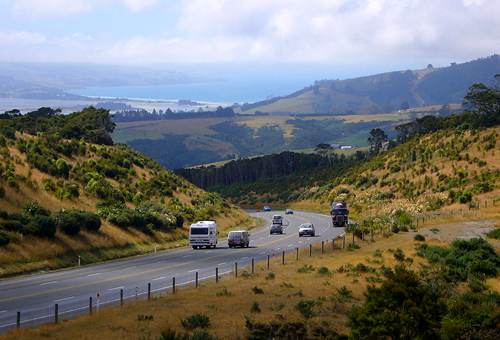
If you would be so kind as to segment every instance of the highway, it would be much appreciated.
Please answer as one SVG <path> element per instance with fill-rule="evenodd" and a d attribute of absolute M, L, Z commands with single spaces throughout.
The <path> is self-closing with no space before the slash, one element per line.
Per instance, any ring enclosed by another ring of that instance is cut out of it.
<path fill-rule="evenodd" d="M 119 302 L 120 292 L 123 288 L 124 300 L 144 297 L 147 293 L 148 283 L 151 283 L 151 293 L 170 292 L 172 288 L 172 277 L 176 278 L 176 287 L 193 285 L 197 271 L 200 280 L 214 279 L 216 266 L 221 276 L 233 272 L 235 261 L 241 270 L 250 264 L 252 257 L 257 261 L 266 260 L 268 255 L 277 255 L 285 251 L 292 251 L 297 247 L 308 247 L 310 243 L 317 243 L 323 240 L 330 241 L 344 232 L 343 228 L 331 228 L 330 216 L 306 212 L 296 212 L 292 215 L 285 215 L 282 211 L 252 213 L 251 215 L 265 219 L 266 226 L 250 231 L 250 248 L 228 249 L 226 240 L 220 240 L 216 249 L 206 249 L 196 250 L 186 248 L 102 263 L 71 269 L 24 276 L 0 280 L 0 332 L 16 327 L 17 312 L 21 313 L 21 327 L 54 321 L 54 305 L 58 304 L 60 320 L 71 318 L 78 314 L 89 313 L 89 297 L 93 297 L 93 309 L 103 308 L 109 304 Z M 273 214 L 281 214 L 288 223 L 284 235 L 269 235 L 269 224 Z M 316 238 L 298 237 L 298 225 L 307 222 L 314 223 L 316 231 Z"/>

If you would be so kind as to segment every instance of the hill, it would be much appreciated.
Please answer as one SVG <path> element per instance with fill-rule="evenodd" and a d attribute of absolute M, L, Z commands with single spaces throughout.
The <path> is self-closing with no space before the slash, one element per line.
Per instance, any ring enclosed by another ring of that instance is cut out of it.
<path fill-rule="evenodd" d="M 492 56 L 460 64 L 453 63 L 450 67 L 434 68 L 430 65 L 427 69 L 398 71 L 345 80 L 325 80 L 317 81 L 311 86 L 284 97 L 278 97 L 260 102 L 241 106 L 241 112 L 250 114 L 255 112 L 274 113 L 312 113 L 335 114 L 369 114 L 393 111 L 406 108 L 441 104 L 460 103 L 469 86 L 479 82 L 489 84 L 493 83 L 493 75 L 500 73 L 500 55 Z"/>
<path fill-rule="evenodd" d="M 186 226 L 190 221 L 216 218 L 224 230 L 236 224 L 249 222 L 245 214 L 215 194 L 205 192 L 161 167 L 158 163 L 124 145 L 114 145 L 110 134 L 115 128 L 108 111 L 91 108 L 69 115 L 61 115 L 55 110 L 43 108 L 25 115 L 19 115 L 14 111 L 0 116 L 0 276 L 16 274 L 21 272 L 75 265 L 78 256 L 86 263 L 147 252 L 157 248 L 161 249 L 178 246 L 186 242 Z"/>
<path fill-rule="evenodd" d="M 414 215 L 429 210 L 436 210 L 449 205 L 460 205 L 473 208 L 486 201 L 498 203 L 500 172 L 500 161 L 497 144 L 500 120 L 500 94 L 498 88 L 489 88 L 483 85 L 474 85 L 465 98 L 471 109 L 460 113 L 444 117 L 427 116 L 396 127 L 400 134 L 386 146 L 390 149 L 379 153 L 373 149 L 368 153 L 359 152 L 349 157 L 315 156 L 316 162 L 310 162 L 305 155 L 285 158 L 278 155 L 231 162 L 219 167 L 213 167 L 190 169 L 185 176 L 194 182 L 220 192 L 223 196 L 243 205 L 260 206 L 271 203 L 279 205 L 292 204 L 298 207 L 313 207 L 327 211 L 332 200 L 346 200 L 354 214 L 367 216 L 402 209 Z M 280 171 L 281 167 L 290 171 Z"/>

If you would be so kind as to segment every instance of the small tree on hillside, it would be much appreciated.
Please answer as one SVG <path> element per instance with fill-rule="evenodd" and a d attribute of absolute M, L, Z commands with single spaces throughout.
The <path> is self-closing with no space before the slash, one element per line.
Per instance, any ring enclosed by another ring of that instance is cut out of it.
<path fill-rule="evenodd" d="M 370 131 L 370 136 L 368 137 L 368 141 L 370 148 L 370 152 L 373 154 L 378 154 L 380 151 L 382 147 L 383 143 L 388 141 L 388 137 L 384 131 L 379 128 L 375 128 Z"/>

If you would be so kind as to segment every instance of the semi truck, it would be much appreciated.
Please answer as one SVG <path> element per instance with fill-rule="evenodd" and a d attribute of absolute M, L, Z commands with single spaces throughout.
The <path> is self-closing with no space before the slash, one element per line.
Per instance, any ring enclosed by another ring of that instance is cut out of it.
<path fill-rule="evenodd" d="M 348 222 L 348 216 L 349 212 L 347 208 L 347 203 L 343 202 L 333 202 L 331 206 L 331 210 L 332 224 L 333 227 L 343 227 L 347 226 Z"/>

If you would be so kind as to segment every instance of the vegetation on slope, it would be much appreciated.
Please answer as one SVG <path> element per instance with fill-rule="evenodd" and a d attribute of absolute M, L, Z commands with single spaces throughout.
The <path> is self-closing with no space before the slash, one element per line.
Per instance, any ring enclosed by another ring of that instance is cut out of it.
<path fill-rule="evenodd" d="M 449 67 L 437 68 L 430 66 L 426 69 L 413 71 L 409 70 L 392 72 L 358 78 L 342 80 L 325 80 L 317 81 L 311 86 L 284 97 L 279 97 L 251 104 L 246 104 L 241 107 L 242 112 L 247 113 L 261 112 L 268 113 L 293 113 L 368 114 L 393 111 L 410 107 L 438 104 L 459 103 L 470 85 L 480 82 L 490 84 L 493 80 L 491 76 L 500 73 L 500 55 L 493 55 L 488 57 L 461 64 L 453 64 Z"/>
<path fill-rule="evenodd" d="M 246 217 L 216 194 L 204 192 L 168 171 L 155 162 L 123 145 L 113 145 L 110 135 L 114 127 L 107 111 L 89 108 L 70 115 L 61 115 L 50 109 L 41 109 L 23 116 L 13 113 L 4 115 L 0 121 L 0 261 L 3 275 L 25 270 L 68 265 L 80 253 L 84 262 L 139 253 L 155 245 L 166 246 L 174 240 L 181 241 L 186 238 L 185 225 L 191 221 L 216 218 L 221 219 L 222 227 L 228 227 L 231 222 L 242 222 Z"/>

